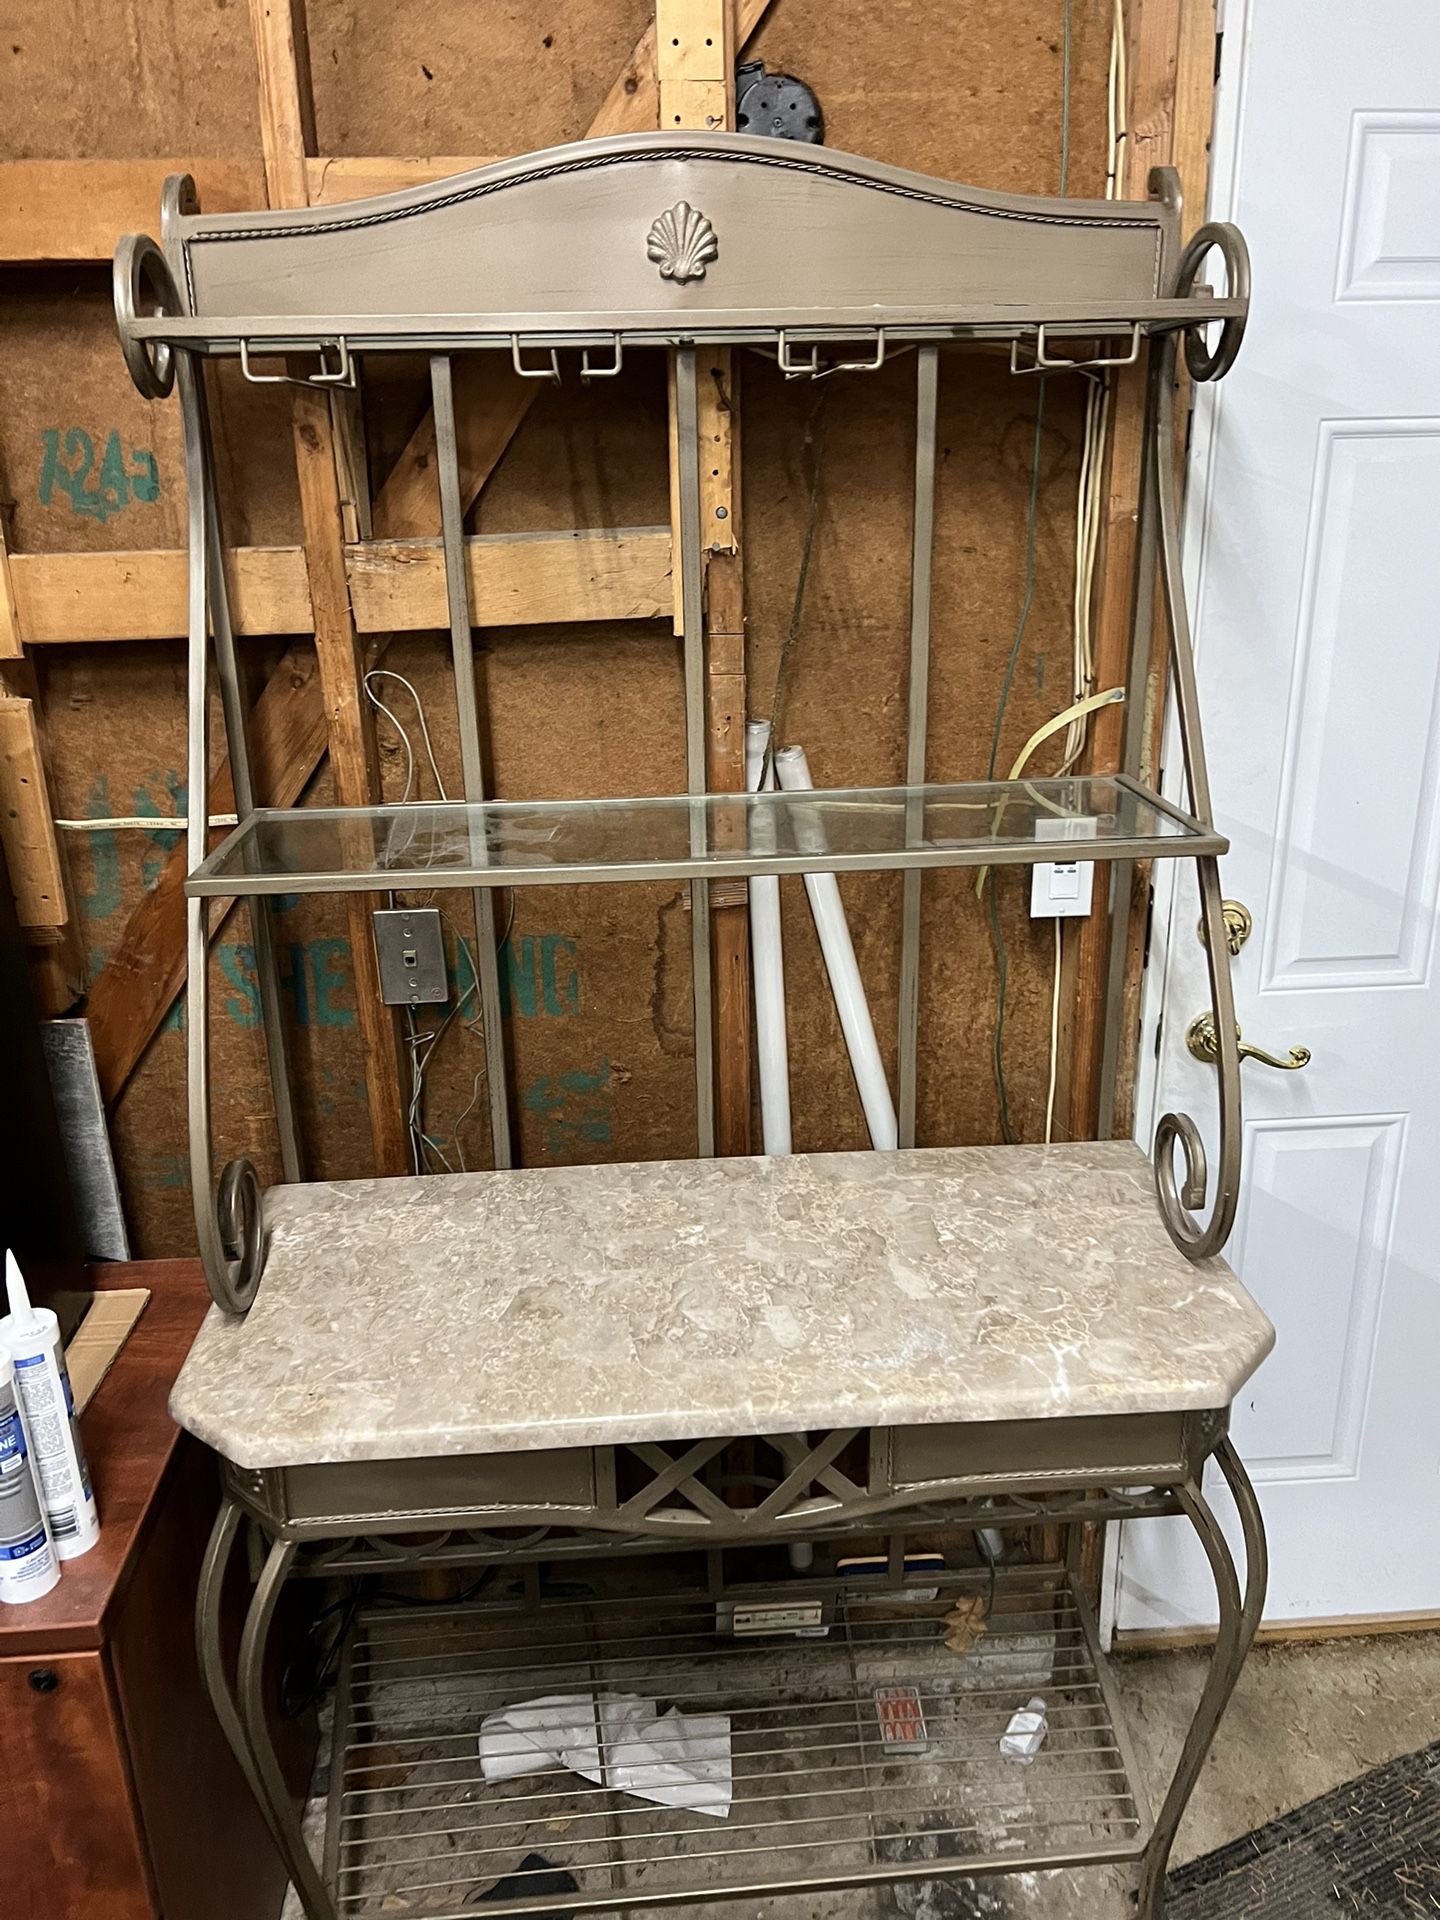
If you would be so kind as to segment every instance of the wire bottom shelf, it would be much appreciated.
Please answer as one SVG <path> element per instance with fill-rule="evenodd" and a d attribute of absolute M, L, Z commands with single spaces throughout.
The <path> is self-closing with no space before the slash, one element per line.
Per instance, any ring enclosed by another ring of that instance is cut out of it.
<path fill-rule="evenodd" d="M 432 1615 L 373 1610 L 358 1619 L 341 1680 L 326 1856 L 340 1914 L 348 1920 L 630 1910 L 845 1885 L 1137 1858 L 1150 1830 L 1090 1617 L 1058 1570 L 1002 1574 L 984 1632 L 968 1651 L 947 1649 L 945 1616 L 963 1596 L 986 1595 L 985 1581 L 959 1575 L 901 1591 L 792 1583 L 744 1606 L 803 1599 L 823 1605 L 823 1633 L 738 1635 L 719 1623 L 715 1601 L 695 1596 L 552 1603 L 534 1609 L 478 1605 Z M 608 1693 L 653 1697 L 659 1711 L 729 1715 L 734 1798 L 726 1818 L 651 1803 L 588 1781 L 562 1767 L 487 1783 L 478 1756 L 480 1721 L 495 1710 L 551 1695 Z M 882 1745 L 876 1689 L 913 1688 L 929 1742 L 923 1752 L 893 1752 Z M 1002 1759 L 998 1743 L 1012 1713 L 1037 1694 L 1046 1701 L 1049 1732 L 1033 1765 Z M 573 1875 L 579 1894 L 548 1890 L 530 1856 Z"/>

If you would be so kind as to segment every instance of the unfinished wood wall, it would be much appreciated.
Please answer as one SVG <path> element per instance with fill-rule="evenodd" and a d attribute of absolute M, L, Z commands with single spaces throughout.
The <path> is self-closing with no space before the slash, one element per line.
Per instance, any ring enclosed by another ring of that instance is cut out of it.
<path fill-rule="evenodd" d="M 817 537 L 782 733 L 805 744 L 819 785 L 890 783 L 902 778 L 914 359 L 815 389 L 748 355 L 743 370 L 744 558 L 750 712 L 765 716 L 790 612 L 817 445 L 823 445 Z M 652 1157 L 693 1152 L 688 905 L 683 887 L 665 885 L 519 893 L 507 946 L 513 1093 L 523 1163 Z M 774 0 L 749 50 L 816 87 L 832 146 L 1000 190 L 1051 193 L 1059 188 L 1064 0 Z M 309 0 L 317 152 L 329 156 L 499 155 L 583 135 L 650 18 L 648 0 L 433 1 L 422 10 L 363 0 Z M 177 408 L 138 398 L 115 346 L 106 270 L 81 263 L 7 268 L 0 348 L 0 479 L 14 556 L 179 547 L 185 519 Z M 11 0 L 3 50 L 9 160 L 173 158 L 243 197 L 263 197 L 256 73 L 247 9 L 236 0 Z M 1026 594 L 1025 535 L 1037 388 L 997 354 L 942 358 L 929 765 L 931 778 L 975 778 L 985 771 L 1005 666 Z M 679 646 L 664 618 L 479 631 L 497 788 L 505 797 L 675 792 L 684 786 Z M 663 524 L 669 519 L 664 367 L 635 354 L 618 381 L 542 393 L 472 517 L 482 533 Z M 33 647 L 54 811 L 63 818 L 183 809 L 183 644 L 162 639 Z M 1000 1137 L 992 1056 L 998 1004 L 996 952 L 972 873 L 926 876 L 918 1138 L 924 1144 Z M 371 1136 L 343 903 L 313 899 L 285 907 L 277 927 L 292 979 L 303 1124 L 316 1172 L 333 1178 L 371 1171 Z M 1083 399 L 1079 380 L 1051 379 L 1041 440 L 1032 595 L 997 755 L 1002 773 L 1035 725 L 1069 703 L 1074 512 Z M 191 1244 L 183 1114 L 183 1035 L 173 1012 L 113 1107 L 116 1149 L 137 1249 L 151 1256 Z M 228 543 L 279 547 L 301 539 L 288 395 L 246 386 L 227 365 L 213 387 Z M 864 1127 L 798 880 L 784 882 L 797 1149 L 864 1145 Z M 277 1173 L 243 911 L 226 922 L 215 959 L 217 1145 Z M 1001 871 L 998 913 L 1008 960 L 1004 1057 L 1015 1132 L 1036 1139 L 1044 1122 L 1051 1003 L 1052 925 L 1027 917 L 1028 876 Z M 99 977 L 175 837 L 161 832 L 61 836 L 89 980 Z M 1102 192 L 1111 0 L 1071 0 L 1070 192 Z M 879 1033 L 894 1072 L 899 878 L 863 875 L 842 883 Z M 458 791 L 458 753 L 444 637 L 407 632 L 384 655 L 423 695 L 442 772 Z M 365 404 L 372 478 L 383 479 L 426 407 L 422 366 L 371 371 Z M 448 1149 L 484 1058 L 479 1037 L 456 1022 L 428 1078 L 431 1127 Z M 484 1096 L 457 1132 L 468 1165 L 487 1162 Z M 255 688 L 285 651 L 283 635 L 242 643 Z M 400 795 L 404 753 L 380 727 L 385 792 Z M 1182 0 L 1146 0 L 1175 42 Z"/>

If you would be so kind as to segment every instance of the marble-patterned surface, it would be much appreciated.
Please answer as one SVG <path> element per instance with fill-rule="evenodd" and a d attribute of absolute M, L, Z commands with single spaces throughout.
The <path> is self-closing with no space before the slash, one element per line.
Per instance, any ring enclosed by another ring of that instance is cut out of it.
<path fill-rule="evenodd" d="M 561 1168 L 275 1188 L 265 1198 L 270 1255 L 257 1301 L 244 1320 L 210 1313 L 171 1396 L 175 1419 L 241 1467 L 487 1452 L 863 1424 L 895 1425 L 1226 1406 L 1272 1346 L 1271 1325 L 1222 1261 L 1193 1266 L 1170 1243 L 1157 1212 L 1148 1164 L 1131 1143 L 965 1148 Z"/>

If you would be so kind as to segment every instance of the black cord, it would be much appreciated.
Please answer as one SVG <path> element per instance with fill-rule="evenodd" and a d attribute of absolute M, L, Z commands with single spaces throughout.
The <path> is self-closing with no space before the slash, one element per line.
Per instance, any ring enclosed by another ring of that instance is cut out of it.
<path fill-rule="evenodd" d="M 307 1648 L 286 1666 L 281 1677 L 279 1706 L 285 1719 L 299 1719 L 318 1705 L 333 1690 L 338 1674 L 340 1655 L 363 1600 L 363 1583 L 356 1580 L 342 1598 L 323 1609 L 312 1620 L 307 1631 Z M 335 1622 L 321 1653 L 314 1653 L 314 1644 L 322 1638 L 327 1622 Z M 309 1674 L 303 1686 L 297 1686 L 299 1671 L 308 1664 Z"/>
<path fill-rule="evenodd" d="M 494 1576 L 494 1569 L 487 1569 L 455 1595 L 434 1598 L 407 1594 L 392 1590 L 378 1589 L 370 1597 L 374 1604 L 403 1609 L 447 1609 L 465 1604 L 479 1596 L 491 1582 Z"/>
<path fill-rule="evenodd" d="M 280 1681 L 280 1707 L 283 1718 L 296 1720 L 320 1704 L 335 1687 L 343 1648 L 363 1604 L 400 1609 L 447 1609 L 466 1604 L 477 1597 L 493 1581 L 495 1569 L 488 1568 L 455 1595 L 435 1598 L 413 1595 L 374 1586 L 372 1577 L 351 1580 L 345 1593 L 315 1615 L 307 1627 L 307 1647 L 286 1665 Z M 322 1650 L 316 1653 L 316 1642 L 323 1642 Z M 301 1680 L 302 1671 L 308 1668 L 308 1676 Z"/>
<path fill-rule="evenodd" d="M 799 633 L 818 522 L 823 470 L 824 432 L 830 385 L 822 384 L 807 413 L 802 438 L 802 450 L 811 449 L 813 466 L 806 525 L 790 620 L 777 663 L 770 713 L 770 732 L 761 774 L 761 786 L 765 784 L 780 741 L 780 728 L 785 706 L 790 659 Z"/>

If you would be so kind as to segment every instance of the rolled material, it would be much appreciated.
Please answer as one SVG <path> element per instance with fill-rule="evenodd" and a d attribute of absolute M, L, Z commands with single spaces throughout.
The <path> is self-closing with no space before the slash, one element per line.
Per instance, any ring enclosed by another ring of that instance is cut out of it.
<path fill-rule="evenodd" d="M 762 1124 L 763 1151 L 767 1156 L 789 1154 L 792 1149 L 791 1117 L 779 879 L 774 875 L 757 875 L 748 881 L 750 933 Z M 770 736 L 770 722 L 760 721 L 746 724 L 746 784 L 751 793 L 761 789 L 762 770 L 766 791 L 775 789 L 775 767 L 763 767 Z M 751 824 L 751 837 L 758 850 L 774 851 L 774 824 L 758 810 Z"/>
<path fill-rule="evenodd" d="M 836 877 L 831 873 L 805 873 L 805 886 L 871 1140 L 875 1149 L 892 1150 L 898 1145 L 897 1113 L 883 1066 Z M 803 747 L 789 745 L 773 755 L 780 787 L 786 791 L 811 791 L 813 783 Z M 803 852 L 827 851 L 823 824 L 805 808 L 796 822 L 796 837 Z"/>

